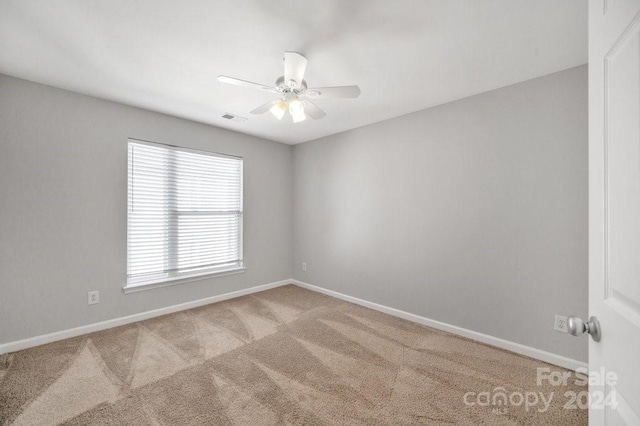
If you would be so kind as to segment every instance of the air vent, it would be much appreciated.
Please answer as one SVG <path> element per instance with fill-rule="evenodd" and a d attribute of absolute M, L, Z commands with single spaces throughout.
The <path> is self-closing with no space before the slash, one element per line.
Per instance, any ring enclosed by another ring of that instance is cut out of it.
<path fill-rule="evenodd" d="M 234 115 L 229 113 L 224 113 L 226 114 L 221 117 L 223 118 L 239 122 L 243 122 L 247 120 L 247 118 L 242 117 Z"/>

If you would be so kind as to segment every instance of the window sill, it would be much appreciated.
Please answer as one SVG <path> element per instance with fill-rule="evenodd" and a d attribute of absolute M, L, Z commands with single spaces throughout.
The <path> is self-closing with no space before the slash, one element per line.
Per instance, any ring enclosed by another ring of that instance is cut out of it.
<path fill-rule="evenodd" d="M 170 286 L 217 277 L 242 273 L 244 273 L 246 269 L 245 267 L 238 267 L 236 268 L 230 269 L 218 272 L 209 272 L 198 275 L 194 275 L 185 277 L 176 277 L 153 281 L 148 283 L 144 283 L 133 285 L 127 285 L 123 287 L 124 294 L 132 293 Z"/>

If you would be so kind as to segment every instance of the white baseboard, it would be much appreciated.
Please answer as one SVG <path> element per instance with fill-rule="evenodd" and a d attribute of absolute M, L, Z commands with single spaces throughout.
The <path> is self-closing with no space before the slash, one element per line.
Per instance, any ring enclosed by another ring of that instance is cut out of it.
<path fill-rule="evenodd" d="M 300 287 L 317 292 L 401 318 L 410 321 L 464 337 L 536 359 L 574 371 L 578 368 L 588 368 L 587 363 L 503 339 L 431 319 L 386 306 L 364 300 L 303 282 L 296 280 L 291 280 L 292 283 Z"/>
<path fill-rule="evenodd" d="M 202 306 L 286 285 L 291 284 L 385 313 L 391 315 L 487 344 L 572 370 L 579 368 L 588 368 L 586 363 L 538 349 L 442 322 L 340 293 L 293 279 L 288 279 L 188 302 L 118 318 L 12 342 L 0 344 L 0 354 L 17 351 L 69 338 L 145 320 L 151 318 Z"/>
<path fill-rule="evenodd" d="M 17 351 L 61 340 L 132 323 L 164 315 L 194 308 L 254 293 L 289 284 L 293 281 L 291 279 L 256 286 L 249 288 L 179 304 L 144 312 L 69 329 L 34 337 L 8 343 L 0 344 L 0 354 Z"/>

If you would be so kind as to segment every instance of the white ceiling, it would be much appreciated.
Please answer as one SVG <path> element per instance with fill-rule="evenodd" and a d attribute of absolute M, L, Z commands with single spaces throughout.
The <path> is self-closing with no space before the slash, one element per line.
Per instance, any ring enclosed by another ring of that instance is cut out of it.
<path fill-rule="evenodd" d="M 311 140 L 583 64 L 587 62 L 587 1 L 579 0 L 240 0 L 3 0 L 0 4 L 0 73 L 218 126 L 290 144 Z M 282 57 L 285 50 L 301 52 L 310 60 L 305 77 L 310 87 L 359 84 L 363 94 L 357 99 L 319 100 L 315 103 L 327 112 L 326 118 L 294 124 L 288 116 L 279 122 L 268 113 L 258 117 L 248 112 L 273 97 L 269 93 L 219 83 L 215 76 L 222 74 L 270 85 L 282 74 Z M 246 122 L 233 122 L 220 117 L 227 112 L 249 118 Z"/>

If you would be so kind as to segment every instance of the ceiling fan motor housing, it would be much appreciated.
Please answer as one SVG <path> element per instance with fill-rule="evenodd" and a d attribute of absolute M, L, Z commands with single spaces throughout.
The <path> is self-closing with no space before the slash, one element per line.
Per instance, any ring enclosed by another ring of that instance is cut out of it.
<path fill-rule="evenodd" d="M 295 81 L 291 80 L 286 83 L 283 75 L 276 80 L 275 85 L 279 91 L 285 93 L 289 92 L 293 92 L 297 94 L 301 94 L 305 92 L 307 88 L 307 84 L 304 79 L 300 84 L 300 89 L 295 89 Z"/>

